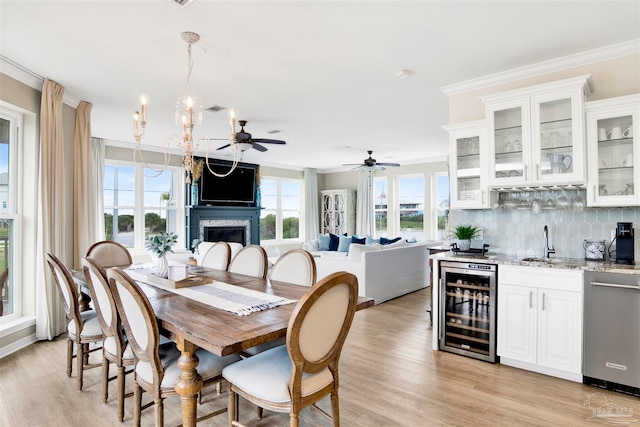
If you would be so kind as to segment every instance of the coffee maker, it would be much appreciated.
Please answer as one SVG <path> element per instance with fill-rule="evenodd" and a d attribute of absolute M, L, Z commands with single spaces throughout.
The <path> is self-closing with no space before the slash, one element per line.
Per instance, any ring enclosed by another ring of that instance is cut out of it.
<path fill-rule="evenodd" d="M 615 264 L 623 264 L 634 265 L 634 230 L 631 222 L 618 222 L 616 229 L 616 257 Z"/>

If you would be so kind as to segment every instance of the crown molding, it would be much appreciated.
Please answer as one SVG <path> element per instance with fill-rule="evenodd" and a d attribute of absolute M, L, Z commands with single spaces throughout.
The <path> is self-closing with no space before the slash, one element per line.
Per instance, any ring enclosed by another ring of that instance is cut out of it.
<path fill-rule="evenodd" d="M 34 72 L 2 55 L 0 55 L 0 72 L 38 91 L 42 92 L 42 90 L 45 78 Z M 80 100 L 67 92 L 66 89 L 63 95 L 63 103 L 75 108 L 79 105 Z"/>
<path fill-rule="evenodd" d="M 441 90 L 448 96 L 459 94 L 515 81 L 560 71 L 599 62 L 640 53 L 640 39 L 635 39 L 629 41 L 570 55 L 563 57 L 505 71 L 441 87 Z"/>

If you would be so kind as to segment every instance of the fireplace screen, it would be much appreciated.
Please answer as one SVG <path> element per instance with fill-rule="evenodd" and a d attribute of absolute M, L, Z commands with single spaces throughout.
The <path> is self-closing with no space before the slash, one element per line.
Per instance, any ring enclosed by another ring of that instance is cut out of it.
<path fill-rule="evenodd" d="M 245 226 L 214 226 L 212 227 L 204 227 L 203 233 L 204 241 L 213 242 L 223 241 L 230 242 L 235 242 L 246 246 L 245 237 Z"/>

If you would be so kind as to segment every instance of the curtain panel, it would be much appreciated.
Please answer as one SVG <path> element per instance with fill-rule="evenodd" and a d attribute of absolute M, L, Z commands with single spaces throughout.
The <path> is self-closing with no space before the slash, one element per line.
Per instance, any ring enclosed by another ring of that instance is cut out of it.
<path fill-rule="evenodd" d="M 375 236 L 375 221 L 374 217 L 373 192 L 374 171 L 363 167 L 359 171 L 357 196 L 356 219 L 356 234 L 360 236 Z"/>
<path fill-rule="evenodd" d="M 95 209 L 96 214 L 94 219 L 95 236 L 94 241 L 100 241 L 105 239 L 104 212 L 104 204 L 103 195 L 105 155 L 105 148 L 104 141 L 99 138 L 91 138 L 91 145 L 92 175 L 91 181 L 93 186 Z"/>
<path fill-rule="evenodd" d="M 318 188 L 317 169 L 305 168 L 304 171 L 304 178 L 305 192 L 304 196 L 305 204 L 305 233 L 304 237 L 305 241 L 315 239 L 318 233 L 320 221 L 319 214 L 319 195 Z"/>
<path fill-rule="evenodd" d="M 80 269 L 80 261 L 85 255 L 91 244 L 96 241 L 95 219 L 97 215 L 95 203 L 97 196 L 92 179 L 93 175 L 90 117 L 92 106 L 89 102 L 81 101 L 76 110 L 75 124 L 74 169 L 74 253 L 73 265 L 75 269 Z"/>
<path fill-rule="evenodd" d="M 42 92 L 40 119 L 40 147 L 38 199 L 36 267 L 36 339 L 50 339 L 66 331 L 66 317 L 61 302 L 59 292 L 45 258 L 45 254 L 49 252 L 57 256 L 65 262 L 66 246 L 64 235 L 64 208 L 65 204 L 63 128 L 62 103 L 64 88 L 51 80 L 45 79 Z"/>

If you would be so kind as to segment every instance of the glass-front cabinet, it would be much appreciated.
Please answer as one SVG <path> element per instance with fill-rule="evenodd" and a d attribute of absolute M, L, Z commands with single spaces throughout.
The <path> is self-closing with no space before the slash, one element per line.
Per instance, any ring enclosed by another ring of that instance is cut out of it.
<path fill-rule="evenodd" d="M 523 185 L 584 184 L 586 180 L 585 172 L 584 117 L 584 102 L 592 87 L 590 76 L 583 76 L 487 96 L 480 99 L 485 103 L 488 130 L 489 166 L 489 185 L 493 187 L 505 187 Z"/>
<path fill-rule="evenodd" d="M 455 209 L 479 209 L 491 207 L 490 195 L 487 189 L 487 177 L 486 160 L 487 156 L 486 135 L 486 126 L 484 120 L 445 126 L 445 130 L 449 131 L 450 163 L 450 208 Z"/>
<path fill-rule="evenodd" d="M 625 96 L 586 103 L 587 131 L 587 145 L 589 164 L 587 199 L 588 206 L 640 206 L 640 196 L 637 189 L 640 178 L 640 130 L 638 129 L 640 117 L 640 95 Z"/>

